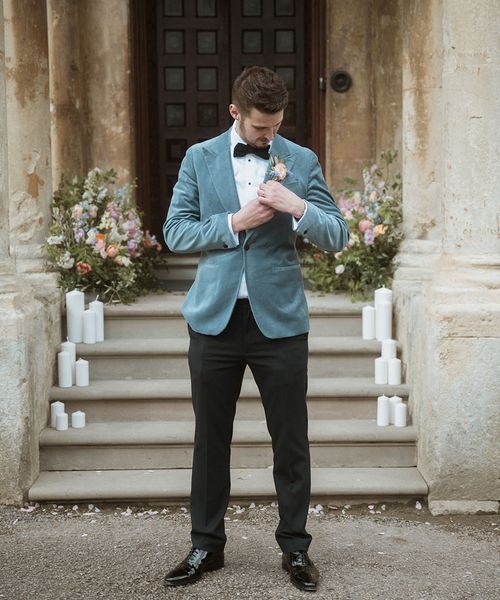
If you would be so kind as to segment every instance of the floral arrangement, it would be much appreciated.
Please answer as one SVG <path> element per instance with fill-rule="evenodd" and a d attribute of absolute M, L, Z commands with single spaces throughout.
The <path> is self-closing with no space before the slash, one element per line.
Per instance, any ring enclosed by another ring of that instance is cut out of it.
<path fill-rule="evenodd" d="M 397 156 L 397 151 L 386 151 L 381 154 L 382 168 L 375 164 L 370 167 L 365 167 L 362 172 L 364 185 L 364 190 L 349 189 L 339 192 L 336 196 L 336 202 L 349 227 L 350 237 L 348 244 L 342 251 L 335 253 L 322 251 L 306 241 L 306 246 L 302 251 L 302 256 L 306 278 L 315 290 L 329 292 L 337 290 L 347 292 L 353 301 L 367 299 L 377 287 L 391 287 L 394 268 L 393 260 L 398 250 L 403 235 L 401 230 L 402 214 L 402 193 L 401 176 L 396 174 L 390 183 L 390 166 Z M 352 185 L 357 182 L 348 180 Z"/>
<path fill-rule="evenodd" d="M 47 254 L 49 263 L 60 273 L 60 286 L 64 291 L 78 289 L 99 294 L 101 299 L 109 303 L 123 302 L 128 304 L 146 291 L 159 287 L 153 270 L 162 248 L 160 243 L 147 230 L 143 232 L 141 214 L 131 201 L 132 185 L 115 186 L 116 172 L 112 169 L 105 172 L 95 167 L 84 177 L 74 177 L 71 181 L 64 177 L 53 198 L 52 211 L 53 221 L 44 248 Z"/>
<path fill-rule="evenodd" d="M 270 163 L 266 175 L 269 179 L 280 182 L 286 178 L 288 172 L 285 164 L 281 158 L 275 154 L 270 157 Z"/>

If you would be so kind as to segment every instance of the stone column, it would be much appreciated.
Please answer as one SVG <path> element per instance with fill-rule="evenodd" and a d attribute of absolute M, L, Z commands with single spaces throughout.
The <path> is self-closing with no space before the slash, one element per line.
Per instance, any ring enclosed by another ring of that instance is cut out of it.
<path fill-rule="evenodd" d="M 2 224 L 0 232 L 0 379 L 2 386 L 0 397 L 0 503 L 21 503 L 29 487 L 38 474 L 39 457 L 38 446 L 38 432 L 46 426 L 48 414 L 48 392 L 52 379 L 55 346 L 60 339 L 60 295 L 56 287 L 54 275 L 46 273 L 40 249 L 48 230 L 52 192 L 51 176 L 46 7 L 43 0 L 3 0 L 0 4 L 0 73 L 0 168 L 0 212 Z"/>
<path fill-rule="evenodd" d="M 120 0 L 87 0 L 78 6 L 81 36 L 80 49 L 86 88 L 86 104 L 85 125 L 88 129 L 87 134 L 88 145 L 85 160 L 87 170 L 96 166 L 106 169 L 113 167 L 118 171 L 119 181 L 130 181 L 131 175 L 135 172 L 134 161 L 134 144 L 132 106 L 130 7 L 128 1 Z"/>
<path fill-rule="evenodd" d="M 80 39 L 79 4 L 71 0 L 47 0 L 48 22 L 48 39 L 50 74 L 51 130 L 52 164 L 52 172 L 54 188 L 58 187 L 62 174 L 68 176 L 83 175 L 87 166 L 86 154 L 89 146 L 88 130 L 84 125 L 84 117 L 86 109 L 86 101 L 84 73 L 81 62 Z"/>
<path fill-rule="evenodd" d="M 500 108 L 494 101 L 500 94 L 500 52 L 499 41 L 500 13 L 495 0 L 481 0 L 471 3 L 448 0 L 428 0 L 405 7 L 411 38 L 419 39 L 419 47 L 425 48 L 426 32 L 435 40 L 429 59 L 411 69 L 412 55 L 405 56 L 407 71 L 425 71 L 434 89 L 404 90 L 405 184 L 405 222 L 407 237 L 395 283 L 399 332 L 408 331 L 405 346 L 413 400 L 413 414 L 419 429 L 418 466 L 430 487 L 429 506 L 434 514 L 449 512 L 497 512 L 500 493 L 498 474 L 498 440 L 500 436 L 499 392 L 500 388 L 500 277 L 499 211 Z M 425 158 L 421 157 L 421 139 L 426 139 Z M 413 247 L 419 255 L 413 260 L 409 259 Z"/>

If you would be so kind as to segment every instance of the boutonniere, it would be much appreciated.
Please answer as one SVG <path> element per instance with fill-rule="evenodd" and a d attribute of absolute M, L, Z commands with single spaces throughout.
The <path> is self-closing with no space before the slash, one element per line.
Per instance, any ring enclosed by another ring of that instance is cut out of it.
<path fill-rule="evenodd" d="M 286 177 L 288 173 L 287 168 L 283 160 L 279 156 L 275 155 L 270 157 L 270 163 L 266 175 L 271 179 L 275 181 L 282 182 Z"/>

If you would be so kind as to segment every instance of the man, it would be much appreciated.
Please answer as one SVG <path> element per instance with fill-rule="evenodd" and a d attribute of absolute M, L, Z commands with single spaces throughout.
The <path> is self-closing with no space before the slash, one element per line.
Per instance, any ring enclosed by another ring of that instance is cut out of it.
<path fill-rule="evenodd" d="M 305 529 L 310 499 L 310 468 L 306 400 L 309 321 L 301 271 L 294 243 L 298 233 L 325 250 L 340 251 L 348 243 L 348 228 L 326 185 L 315 153 L 277 135 L 289 97 L 284 82 L 275 72 L 259 66 L 246 68 L 235 81 L 229 111 L 234 120 L 232 128 L 216 138 L 190 146 L 182 163 L 164 228 L 165 241 L 172 251 L 182 253 L 200 252 L 197 275 L 182 307 L 190 335 L 189 362 L 196 427 L 191 487 L 191 549 L 187 557 L 165 576 L 165 585 L 181 585 L 197 581 L 204 572 L 224 566 L 224 518 L 230 495 L 230 448 L 235 411 L 245 367 L 249 365 L 261 395 L 274 454 L 273 474 L 278 498 L 280 520 L 275 535 L 283 554 L 282 565 L 290 574 L 292 583 L 302 590 L 316 591 L 319 575 L 307 552 L 312 538 Z"/>

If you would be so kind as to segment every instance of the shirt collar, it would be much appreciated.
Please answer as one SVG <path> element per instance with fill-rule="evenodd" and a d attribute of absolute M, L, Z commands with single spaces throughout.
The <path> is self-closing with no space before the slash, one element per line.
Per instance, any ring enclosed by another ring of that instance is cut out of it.
<path fill-rule="evenodd" d="M 236 120 L 234 120 L 231 130 L 230 138 L 231 140 L 231 156 L 233 156 L 234 149 L 235 147 L 238 143 L 247 144 L 240 136 L 237 132 L 236 129 Z M 269 149 L 271 154 L 272 146 L 272 141 L 271 141 Z"/>

